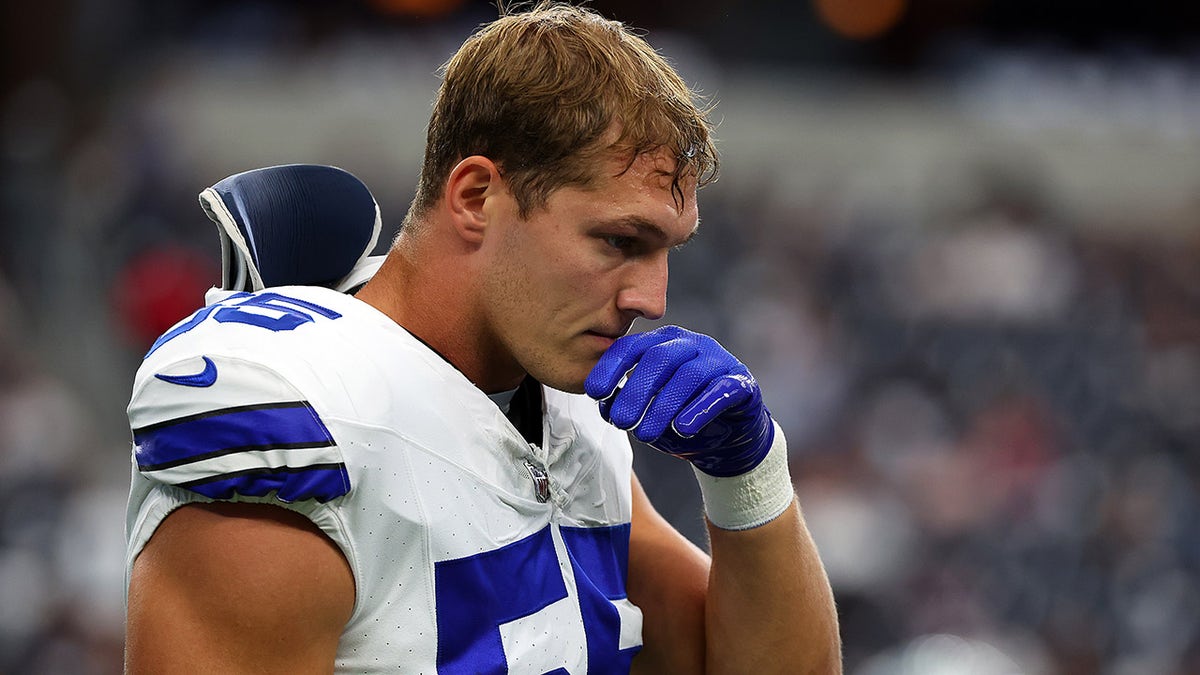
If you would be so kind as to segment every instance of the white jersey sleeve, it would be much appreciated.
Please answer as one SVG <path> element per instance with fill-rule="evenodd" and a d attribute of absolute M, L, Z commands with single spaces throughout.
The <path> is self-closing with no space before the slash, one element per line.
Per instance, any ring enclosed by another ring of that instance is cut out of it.
<path fill-rule="evenodd" d="M 272 493 L 285 504 L 312 498 L 323 503 L 349 492 L 351 482 L 335 438 L 305 395 L 280 374 L 260 363 L 216 354 L 186 357 L 161 366 L 146 375 L 132 399 L 128 412 L 134 441 L 134 459 L 138 471 L 147 479 L 184 488 L 209 498 L 262 497 Z"/>
<path fill-rule="evenodd" d="M 351 492 L 352 482 L 337 433 L 326 418 L 330 397 L 311 374 L 313 366 L 304 359 L 295 359 L 299 334 L 287 327 L 303 326 L 302 315 L 327 320 L 340 315 L 312 304 L 274 294 L 225 294 L 180 323 L 156 343 L 138 370 L 127 412 L 133 441 L 131 489 L 126 525 L 127 543 L 126 582 L 134 561 L 159 524 L 175 509 L 189 503 L 218 501 L 250 501 L 274 504 L 299 512 L 309 518 L 349 556 L 349 539 L 332 503 Z M 221 322 L 218 314 L 231 308 L 239 313 L 224 315 L 238 320 Z"/>

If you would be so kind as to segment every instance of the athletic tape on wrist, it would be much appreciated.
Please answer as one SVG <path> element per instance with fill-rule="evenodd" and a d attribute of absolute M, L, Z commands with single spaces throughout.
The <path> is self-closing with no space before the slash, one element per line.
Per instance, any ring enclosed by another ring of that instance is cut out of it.
<path fill-rule="evenodd" d="M 775 428 L 774 441 L 767 455 L 759 465 L 745 474 L 729 477 L 713 477 L 693 467 L 701 490 L 708 519 L 715 527 L 727 530 L 745 530 L 761 526 L 775 519 L 789 507 L 795 495 L 788 470 L 786 441 L 782 429 L 773 421 Z"/>

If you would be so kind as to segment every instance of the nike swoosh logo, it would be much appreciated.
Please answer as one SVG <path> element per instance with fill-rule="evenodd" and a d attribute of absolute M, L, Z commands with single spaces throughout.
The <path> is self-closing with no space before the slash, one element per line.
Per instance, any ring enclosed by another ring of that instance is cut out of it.
<path fill-rule="evenodd" d="M 175 375 L 155 374 L 156 378 L 169 383 L 193 387 L 208 387 L 213 385 L 217 378 L 217 369 L 214 362 L 208 356 L 202 356 L 205 366 L 201 372 L 189 375 Z"/>

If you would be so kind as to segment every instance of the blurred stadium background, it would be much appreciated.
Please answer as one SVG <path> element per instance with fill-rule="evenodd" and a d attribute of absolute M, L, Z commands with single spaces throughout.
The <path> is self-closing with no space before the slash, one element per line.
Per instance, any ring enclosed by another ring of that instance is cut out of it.
<path fill-rule="evenodd" d="M 724 172 L 702 195 L 703 234 L 674 261 L 669 321 L 716 334 L 761 377 L 775 415 L 788 430 L 797 489 L 833 581 L 841 615 L 848 674 L 1200 674 L 1200 6 L 1195 3 L 1002 0 L 594 1 L 595 8 L 636 25 L 717 103 Z M 123 512 L 128 474 L 128 437 L 123 415 L 133 371 L 154 336 L 196 307 L 219 270 L 215 233 L 195 202 L 200 189 L 243 169 L 287 162 L 324 162 L 349 169 L 373 188 L 393 232 L 411 197 L 438 66 L 495 8 L 480 0 L 247 1 L 44 0 L 3 4 L 0 126 L 0 673 L 117 673 L 122 649 Z M 703 537 L 688 471 L 643 452 L 637 466 L 659 507 L 694 539 Z"/>

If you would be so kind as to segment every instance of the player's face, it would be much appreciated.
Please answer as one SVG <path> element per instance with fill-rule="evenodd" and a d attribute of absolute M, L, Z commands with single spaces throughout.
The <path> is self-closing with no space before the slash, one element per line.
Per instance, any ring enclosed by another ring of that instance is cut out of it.
<path fill-rule="evenodd" d="M 558 190 L 527 219 L 521 219 L 512 199 L 496 201 L 494 229 L 488 236 L 490 250 L 484 309 L 495 338 L 520 367 L 547 385 L 570 392 L 582 392 L 584 380 L 604 351 L 640 317 L 656 320 L 665 313 L 669 252 L 690 239 L 698 224 L 694 179 L 683 184 L 686 199 L 681 210 L 673 197 L 669 172 L 674 162 L 664 154 L 640 156 L 624 174 L 625 161 L 617 157 L 604 164 L 596 184 L 587 188 L 567 187 Z"/>

